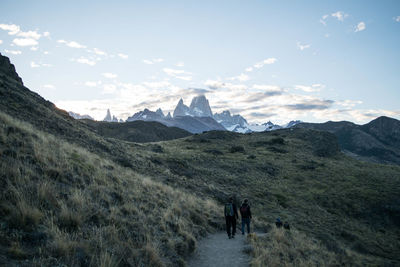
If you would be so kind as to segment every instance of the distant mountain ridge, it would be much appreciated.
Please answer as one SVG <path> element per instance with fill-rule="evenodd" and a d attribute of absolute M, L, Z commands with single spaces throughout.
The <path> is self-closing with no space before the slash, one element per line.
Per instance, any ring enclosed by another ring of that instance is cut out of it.
<path fill-rule="evenodd" d="M 268 131 L 284 128 L 289 128 L 301 122 L 299 121 L 292 121 L 285 126 L 281 126 L 274 124 L 270 121 L 261 125 L 257 124 L 249 124 L 245 118 L 238 114 L 232 116 L 229 110 L 222 111 L 221 113 L 213 113 L 208 100 L 204 95 L 199 95 L 192 99 L 190 106 L 185 105 L 182 97 L 178 102 L 173 113 L 173 117 L 169 112 L 167 116 L 165 116 L 160 108 L 155 112 L 148 109 L 147 108 L 134 114 L 125 121 L 143 120 L 148 121 L 157 121 L 169 126 L 175 126 L 184 129 L 193 133 L 199 133 L 204 131 L 219 130 L 226 130 L 241 133 L 246 133 Z M 200 123 L 197 126 L 196 123 Z"/>
<path fill-rule="evenodd" d="M 311 129 L 330 132 L 336 135 L 340 146 L 342 150 L 355 157 L 364 160 L 381 163 L 400 164 L 400 121 L 392 118 L 382 116 L 364 125 L 358 125 L 348 121 L 334 122 L 330 121 L 325 123 L 302 123 L 298 124 L 294 127 Z"/>

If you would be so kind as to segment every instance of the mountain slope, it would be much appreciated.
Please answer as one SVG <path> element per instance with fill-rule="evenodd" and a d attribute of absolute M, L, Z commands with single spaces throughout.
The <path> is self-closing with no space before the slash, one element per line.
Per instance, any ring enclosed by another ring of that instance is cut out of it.
<path fill-rule="evenodd" d="M 349 122 L 340 122 L 312 123 L 301 123 L 294 126 L 300 128 L 314 129 L 334 133 L 337 137 L 340 145 L 343 150 L 360 159 L 374 162 L 394 164 L 400 164 L 400 121 L 386 117 L 380 117 L 364 125 L 359 125 Z"/>
<path fill-rule="evenodd" d="M 154 142 L 175 139 L 185 137 L 192 134 L 180 128 L 174 127 L 168 127 L 160 123 L 152 121 L 146 122 L 141 120 L 122 123 L 97 122 L 89 120 L 83 121 L 88 124 L 93 130 L 100 135 L 105 137 L 118 139 L 133 142 L 143 143 L 144 142 Z"/>
<path fill-rule="evenodd" d="M 287 129 L 263 133 L 241 134 L 224 131 L 213 131 L 184 138 L 148 144 L 138 144 L 101 136 L 84 122 L 76 121 L 26 88 L 14 86 L 17 82 L 0 79 L 6 88 L 1 89 L 0 108 L 0 184 L 3 190 L 0 199 L 0 265 L 79 266 L 119 265 L 124 266 L 183 266 L 185 259 L 196 248 L 196 241 L 207 233 L 223 227 L 223 204 L 228 196 L 234 195 L 238 205 L 244 197 L 249 198 L 253 214 L 253 226 L 270 233 L 275 218 L 279 217 L 290 222 L 293 229 L 290 240 L 307 240 L 307 248 L 285 244 L 282 253 L 263 255 L 262 249 L 270 240 L 259 240 L 253 253 L 256 259 L 266 257 L 283 265 L 293 265 L 293 258 L 282 258 L 294 249 L 302 260 L 318 265 L 326 260 L 325 255 L 331 255 L 333 265 L 364 266 L 368 265 L 395 266 L 400 264 L 398 235 L 400 237 L 400 167 L 361 162 L 341 154 L 335 134 L 307 129 Z M 312 244 L 320 244 L 309 251 Z"/>

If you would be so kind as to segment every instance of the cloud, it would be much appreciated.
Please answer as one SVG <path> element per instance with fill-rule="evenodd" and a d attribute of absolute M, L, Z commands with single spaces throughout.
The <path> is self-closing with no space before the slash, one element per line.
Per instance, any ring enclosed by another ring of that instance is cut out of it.
<path fill-rule="evenodd" d="M 117 90 L 117 86 L 113 84 L 105 84 L 104 83 L 103 88 L 102 94 L 112 94 L 116 92 Z"/>
<path fill-rule="evenodd" d="M 225 83 L 220 81 L 210 80 L 205 80 L 207 81 L 203 84 L 206 86 L 213 90 L 214 90 L 225 87 Z"/>
<path fill-rule="evenodd" d="M 128 59 L 128 55 L 122 53 L 118 53 L 118 56 L 123 59 Z"/>
<path fill-rule="evenodd" d="M 264 60 L 253 65 L 254 68 L 261 68 L 265 65 L 273 64 L 278 60 L 275 58 L 268 58 Z M 249 69 L 248 67 L 247 69 Z"/>
<path fill-rule="evenodd" d="M 95 82 L 97 81 L 87 81 L 83 84 L 88 87 L 96 87 L 101 84 L 101 81 Z"/>
<path fill-rule="evenodd" d="M 269 114 L 257 112 L 251 112 L 250 115 L 252 117 L 258 117 L 264 119 L 264 118 L 268 118 L 278 115 L 275 113 L 269 113 Z"/>
<path fill-rule="evenodd" d="M 246 72 L 250 72 L 253 71 L 253 67 L 249 67 L 245 69 Z"/>
<path fill-rule="evenodd" d="M 205 85 L 210 89 L 214 90 L 221 89 L 227 89 L 233 91 L 242 91 L 247 89 L 249 87 L 243 84 L 239 84 L 227 83 L 219 81 L 211 80 L 205 80 L 207 81 L 203 84 Z"/>
<path fill-rule="evenodd" d="M 42 86 L 43 88 L 50 89 L 55 89 L 56 87 L 54 85 L 50 84 L 46 84 Z"/>
<path fill-rule="evenodd" d="M 344 100 L 342 101 L 336 101 L 336 104 L 344 107 L 348 108 L 352 107 L 351 108 L 355 106 L 363 103 L 362 101 L 356 100 Z"/>
<path fill-rule="evenodd" d="M 393 19 L 397 22 L 400 22 L 400 16 L 398 16 Z"/>
<path fill-rule="evenodd" d="M 320 23 L 322 23 L 325 27 L 326 25 L 326 21 L 329 16 L 327 13 L 325 16 L 324 14 L 320 20 L 319 19 Z"/>
<path fill-rule="evenodd" d="M 331 16 L 337 18 L 337 20 L 341 21 L 345 21 L 344 20 L 348 15 L 341 11 L 337 11 L 337 12 L 331 14 Z"/>
<path fill-rule="evenodd" d="M 294 88 L 298 90 L 300 90 L 306 92 L 316 92 L 321 91 L 321 89 L 325 88 L 325 85 L 319 84 L 314 84 L 310 86 L 300 85 L 295 85 Z"/>
<path fill-rule="evenodd" d="M 191 75 L 192 73 L 184 71 L 185 70 L 178 69 L 180 70 L 168 68 L 163 68 L 163 70 L 166 74 L 175 78 L 188 81 L 192 80 L 192 76 Z M 185 75 L 187 76 L 182 76 Z"/>
<path fill-rule="evenodd" d="M 17 36 L 29 39 L 39 40 L 41 36 L 41 35 L 35 31 L 29 31 L 27 32 L 19 32 L 17 35 Z"/>
<path fill-rule="evenodd" d="M 242 73 L 239 75 L 234 77 L 226 78 L 229 80 L 237 80 L 242 82 L 247 81 L 251 78 L 247 75 Z"/>
<path fill-rule="evenodd" d="M 40 65 L 35 63 L 35 62 L 32 61 L 30 64 L 31 68 L 36 68 L 40 67 Z"/>
<path fill-rule="evenodd" d="M 73 59 L 70 61 L 75 61 L 81 64 L 86 64 L 90 66 L 94 66 L 96 63 L 96 62 L 87 58 L 81 57 L 77 59 Z"/>
<path fill-rule="evenodd" d="M 43 36 L 46 37 L 50 37 L 50 32 L 47 31 L 43 33 Z"/>
<path fill-rule="evenodd" d="M 76 48 L 80 49 L 82 48 L 86 48 L 86 46 L 84 45 L 79 44 L 78 42 L 72 41 L 67 41 L 60 39 L 62 40 L 58 40 L 57 42 L 62 44 L 66 44 L 65 45 L 72 48 Z"/>
<path fill-rule="evenodd" d="M 184 67 L 184 62 L 179 62 L 174 66 L 179 67 Z"/>
<path fill-rule="evenodd" d="M 20 27 L 18 25 L 12 24 L 0 24 L 0 29 L 7 31 L 8 31 L 9 36 L 10 35 L 14 35 L 18 33 L 19 31 L 20 33 Z"/>
<path fill-rule="evenodd" d="M 13 43 L 18 46 L 33 46 L 38 45 L 38 43 L 35 39 L 29 38 L 17 38 L 13 40 Z"/>
<path fill-rule="evenodd" d="M 284 93 L 284 90 L 280 87 L 276 85 L 266 85 L 254 84 L 252 87 L 252 89 L 256 91 L 260 91 L 267 97 L 280 95 Z"/>
<path fill-rule="evenodd" d="M 297 42 L 297 47 L 302 51 L 306 49 L 311 47 L 311 45 L 309 44 L 302 44 L 299 42 Z"/>
<path fill-rule="evenodd" d="M 149 65 L 162 62 L 165 60 L 161 58 L 155 58 L 157 59 L 147 60 L 149 59 L 145 59 L 142 61 L 146 64 L 150 64 Z"/>
<path fill-rule="evenodd" d="M 33 61 L 32 60 L 30 64 L 31 68 L 47 67 L 51 67 L 52 66 L 51 64 L 41 63 L 36 63 Z"/>
<path fill-rule="evenodd" d="M 175 78 L 187 81 L 191 81 L 192 80 L 192 76 L 175 76 Z"/>
<path fill-rule="evenodd" d="M 4 41 L 0 40 L 0 44 L 4 43 L 2 42 Z"/>
<path fill-rule="evenodd" d="M 355 32 L 357 32 L 362 31 L 366 29 L 366 26 L 364 22 L 359 22 L 355 28 Z"/>
<path fill-rule="evenodd" d="M 171 85 L 168 81 L 160 81 L 158 82 L 143 82 L 142 84 L 147 87 L 155 89 L 164 88 L 166 88 Z"/>
<path fill-rule="evenodd" d="M 5 49 L 4 51 L 7 53 L 11 54 L 16 55 L 22 54 L 22 52 L 18 50 L 9 50 Z"/>
<path fill-rule="evenodd" d="M 109 73 L 102 73 L 102 74 L 105 78 L 112 79 L 116 78 L 118 75 L 117 74 Z"/>
<path fill-rule="evenodd" d="M 307 101 L 300 103 L 286 105 L 284 106 L 290 110 L 321 110 L 330 108 L 334 102 L 333 100 L 314 100 L 312 101 Z"/>
<path fill-rule="evenodd" d="M 104 56 L 108 54 L 107 53 L 97 48 L 92 48 L 94 49 L 90 51 L 94 53 L 95 53 L 95 54 Z"/>
<path fill-rule="evenodd" d="M 37 51 L 38 49 L 38 47 L 33 46 L 29 49 L 32 51 Z"/>

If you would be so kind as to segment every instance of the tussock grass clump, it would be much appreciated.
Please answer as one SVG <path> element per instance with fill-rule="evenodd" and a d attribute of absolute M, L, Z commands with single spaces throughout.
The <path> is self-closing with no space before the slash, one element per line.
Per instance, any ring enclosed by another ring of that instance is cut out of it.
<path fill-rule="evenodd" d="M 344 264 L 347 265 L 361 265 L 358 255 L 344 251 L 340 253 L 336 253 L 328 250 L 321 242 L 316 239 L 309 237 L 303 233 L 295 229 L 289 231 L 281 228 L 272 227 L 271 231 L 262 236 L 258 236 L 254 234 L 249 235 L 248 239 L 253 247 L 252 252 L 253 258 L 251 262 L 251 267 L 274 266 L 340 266 Z"/>

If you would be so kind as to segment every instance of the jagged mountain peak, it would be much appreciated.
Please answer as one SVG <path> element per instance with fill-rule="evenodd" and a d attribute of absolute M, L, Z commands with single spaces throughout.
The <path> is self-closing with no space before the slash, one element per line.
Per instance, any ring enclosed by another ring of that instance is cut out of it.
<path fill-rule="evenodd" d="M 110 109 L 107 109 L 107 113 L 104 119 L 103 120 L 103 121 L 110 122 L 117 122 L 119 121 L 117 117 L 114 115 L 112 115 Z"/>
<path fill-rule="evenodd" d="M 200 95 L 193 98 L 190 105 L 190 109 L 189 111 L 192 116 L 201 117 L 213 117 L 210 105 L 208 99 L 204 96 L 206 95 Z"/>
<path fill-rule="evenodd" d="M 189 107 L 185 105 L 182 98 L 181 98 L 178 103 L 173 113 L 173 117 L 181 116 L 185 116 L 190 115 L 189 112 Z"/>
<path fill-rule="evenodd" d="M 158 108 L 156 111 L 156 113 L 160 115 L 161 117 L 165 117 L 165 116 L 161 108 Z"/>

